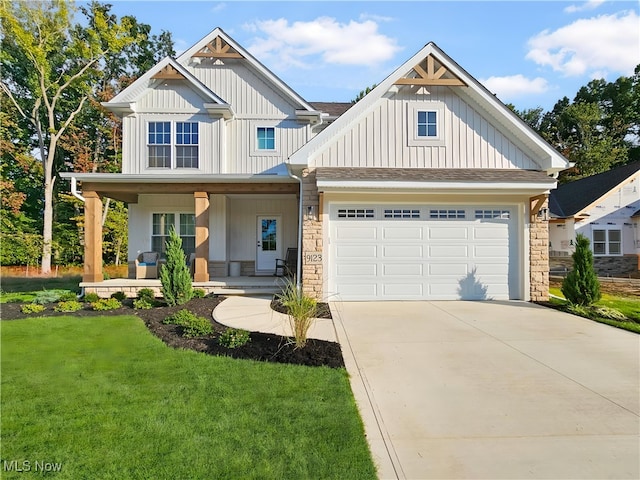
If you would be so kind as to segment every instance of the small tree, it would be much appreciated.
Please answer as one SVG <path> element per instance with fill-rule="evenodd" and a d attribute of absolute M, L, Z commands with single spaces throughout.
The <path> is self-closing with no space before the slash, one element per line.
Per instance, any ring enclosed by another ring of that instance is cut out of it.
<path fill-rule="evenodd" d="M 174 228 L 171 228 L 168 239 L 166 243 L 166 264 L 161 268 L 160 277 L 162 287 L 161 290 L 166 303 L 170 306 L 181 305 L 189 301 L 193 296 L 193 291 L 191 277 L 182 246 L 182 241 L 176 232 Z"/>
<path fill-rule="evenodd" d="M 573 260 L 573 268 L 564 279 L 561 290 L 563 294 L 571 304 L 577 305 L 588 306 L 596 302 L 601 298 L 600 285 L 595 271 L 593 267 L 593 255 L 589 247 L 590 245 L 588 238 L 581 234 L 577 234 L 576 239 L 576 249 L 572 256 Z"/>

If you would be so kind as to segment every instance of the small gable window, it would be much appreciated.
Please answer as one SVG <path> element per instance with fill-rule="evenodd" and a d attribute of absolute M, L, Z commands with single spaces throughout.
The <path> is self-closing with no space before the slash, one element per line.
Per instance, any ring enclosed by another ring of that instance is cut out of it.
<path fill-rule="evenodd" d="M 197 122 L 148 122 L 148 168 L 198 168 L 199 164 L 199 138 Z"/>
<path fill-rule="evenodd" d="M 430 137 L 435 138 L 438 136 L 437 117 L 437 111 L 422 111 L 418 110 L 417 113 L 417 137 Z"/>
<path fill-rule="evenodd" d="M 257 127 L 257 150 L 275 150 L 275 127 Z"/>

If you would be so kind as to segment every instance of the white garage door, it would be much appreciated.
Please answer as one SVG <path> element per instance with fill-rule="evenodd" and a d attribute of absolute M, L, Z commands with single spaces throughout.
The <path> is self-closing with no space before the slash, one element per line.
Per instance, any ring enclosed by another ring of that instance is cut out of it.
<path fill-rule="evenodd" d="M 474 299 L 501 299 L 520 298 L 517 271 L 518 244 L 516 230 L 516 209 L 512 207 L 439 206 L 347 205 L 333 204 L 330 209 L 330 226 L 329 291 L 341 300 L 383 300 L 419 299 L 438 300 Z"/>

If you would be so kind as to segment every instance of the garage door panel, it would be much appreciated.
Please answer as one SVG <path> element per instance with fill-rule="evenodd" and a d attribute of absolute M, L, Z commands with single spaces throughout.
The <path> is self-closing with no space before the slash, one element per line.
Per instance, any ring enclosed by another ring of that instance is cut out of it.
<path fill-rule="evenodd" d="M 377 245 L 341 245 L 336 248 L 336 257 L 339 259 L 343 258 L 348 260 L 354 258 L 376 258 L 377 252 Z"/>
<path fill-rule="evenodd" d="M 364 277 L 375 276 L 377 273 L 377 264 L 365 263 L 363 264 L 337 264 L 337 274 L 340 276 L 355 276 Z"/>
<path fill-rule="evenodd" d="M 424 292 L 422 284 L 414 283 L 397 284 L 391 283 L 387 283 L 382 285 L 383 295 L 391 297 L 403 297 L 407 296 L 418 297 L 422 297 L 424 294 Z"/>
<path fill-rule="evenodd" d="M 508 243 L 503 245 L 477 245 L 473 247 L 474 257 L 480 259 L 503 259 L 504 257 L 505 248 L 508 248 Z"/>
<path fill-rule="evenodd" d="M 383 245 L 382 249 L 383 251 L 383 255 L 385 259 L 394 258 L 422 258 L 423 253 L 423 249 L 422 245 Z"/>
<path fill-rule="evenodd" d="M 382 265 L 383 271 L 384 276 L 423 276 L 423 265 L 418 263 L 406 264 L 389 264 L 385 263 Z"/>
<path fill-rule="evenodd" d="M 443 263 L 433 263 L 429 264 L 428 270 L 430 275 L 435 276 L 466 276 L 468 272 L 468 266 L 466 263 L 458 264 L 453 264 L 443 261 Z"/>
<path fill-rule="evenodd" d="M 484 264 L 480 263 L 476 263 L 474 266 L 475 275 L 484 276 L 496 275 L 503 280 L 505 275 L 508 275 L 509 271 L 509 263 L 503 263 L 500 264 L 496 263 L 488 263 Z"/>
<path fill-rule="evenodd" d="M 465 245 L 429 245 L 429 257 L 434 258 L 444 258 L 444 259 L 460 257 L 468 257 L 468 247 L 465 243 Z"/>
<path fill-rule="evenodd" d="M 336 231 L 336 239 L 339 241 L 368 240 L 377 240 L 377 227 L 373 226 L 340 226 Z"/>
<path fill-rule="evenodd" d="M 468 240 L 468 228 L 461 226 L 452 226 L 448 225 L 444 222 L 440 222 L 440 223 L 429 228 L 429 238 L 433 240 Z"/>
<path fill-rule="evenodd" d="M 485 225 L 481 227 L 477 227 L 473 228 L 473 238 L 480 240 L 492 240 L 501 239 L 508 240 L 509 234 L 508 229 L 506 225 L 493 225 L 491 226 Z"/>
<path fill-rule="evenodd" d="M 423 240 L 423 228 L 419 227 L 399 227 L 396 225 L 392 226 L 382 228 L 382 238 L 386 240 Z"/>
<path fill-rule="evenodd" d="M 343 299 L 364 298 L 375 298 L 377 294 L 377 283 L 343 283 L 341 282 L 337 284 L 338 293 Z"/>

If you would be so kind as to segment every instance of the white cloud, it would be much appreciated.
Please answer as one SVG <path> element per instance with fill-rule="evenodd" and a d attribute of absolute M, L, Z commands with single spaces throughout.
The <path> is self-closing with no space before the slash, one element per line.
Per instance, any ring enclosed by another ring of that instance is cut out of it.
<path fill-rule="evenodd" d="M 210 11 L 213 13 L 217 13 L 227 8 L 227 4 L 223 2 L 218 2 L 220 3 L 217 3 L 212 7 Z"/>
<path fill-rule="evenodd" d="M 541 94 L 547 92 L 549 88 L 548 82 L 544 78 L 538 77 L 533 79 L 527 78 L 520 74 L 515 75 L 498 77 L 494 76 L 480 81 L 486 88 L 493 92 L 502 100 L 508 100 L 529 95 Z"/>
<path fill-rule="evenodd" d="M 319 56 L 322 62 L 329 64 L 368 66 L 376 65 L 391 59 L 399 49 L 396 40 L 378 32 L 378 24 L 370 19 L 360 22 L 352 20 L 348 23 L 341 23 L 330 17 L 320 17 L 312 21 L 291 23 L 283 18 L 275 20 L 258 21 L 245 25 L 245 29 L 265 36 L 255 38 L 248 48 L 252 54 L 261 59 L 273 58 L 281 68 L 311 66 L 311 62 L 317 63 L 317 59 L 311 57 Z"/>
<path fill-rule="evenodd" d="M 563 12 L 570 13 L 574 13 L 588 10 L 592 10 L 597 8 L 605 2 L 605 0 L 589 0 L 577 5 L 571 5 L 565 8 Z"/>
<path fill-rule="evenodd" d="M 547 65 L 568 76 L 577 76 L 588 74 L 593 77 L 594 72 L 612 72 L 629 76 L 640 61 L 640 32 L 638 28 L 639 17 L 633 10 L 610 15 L 603 15 L 591 18 L 578 20 L 553 32 L 546 30 L 528 40 L 529 50 L 526 57 L 540 65 Z"/>

